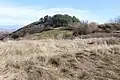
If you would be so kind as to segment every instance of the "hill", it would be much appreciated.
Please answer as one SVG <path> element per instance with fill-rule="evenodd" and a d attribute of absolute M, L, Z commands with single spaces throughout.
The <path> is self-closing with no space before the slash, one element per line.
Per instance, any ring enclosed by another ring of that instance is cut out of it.
<path fill-rule="evenodd" d="M 55 28 L 62 27 L 66 28 L 64 27 L 69 27 L 70 24 L 77 22 L 79 22 L 79 18 L 78 20 L 75 16 L 70 16 L 66 14 L 65 15 L 59 14 L 57 14 L 53 16 L 49 16 L 47 15 L 42 18 L 39 19 L 41 20 L 32 23 L 21 28 L 15 31 L 10 34 L 9 35 L 8 37 L 15 39 L 19 38 L 20 37 L 24 37 L 24 36 L 33 34 L 42 32 L 48 30 L 53 30 Z"/>
<path fill-rule="evenodd" d="M 120 37 L 120 23 L 110 23 L 100 24 L 100 25 L 93 22 L 89 23 L 86 21 L 79 21 L 75 16 L 63 15 L 58 14 L 53 16 L 48 16 L 48 15 L 42 18 L 40 18 L 40 20 L 27 25 L 13 32 L 2 37 L 2 39 L 5 38 L 11 38 L 16 40 L 12 40 L 0 41 L 0 80 L 120 80 L 120 39 L 116 37 Z M 15 39 L 19 39 L 22 38 L 22 40 L 15 41 L 17 40 Z"/>
<path fill-rule="evenodd" d="M 78 37 L 87 38 L 104 37 L 120 37 L 119 34 L 120 36 L 120 23 L 116 22 L 110 23 L 98 24 L 94 22 L 89 23 L 88 21 L 81 20 L 81 21 L 77 18 L 74 16 L 70 16 L 66 14 L 62 15 L 63 14 L 57 14 L 53 16 L 49 16 L 47 15 L 41 18 L 37 21 L 27 25 L 15 31 L 4 37 L 3 36 L 1 40 L 8 38 L 9 39 L 28 39 L 26 38 L 31 39 L 39 39 L 54 38 L 52 37 L 57 38 L 58 34 L 59 36 L 60 34 L 62 39 Z M 68 35 L 66 35 L 66 33 L 71 33 Z"/>

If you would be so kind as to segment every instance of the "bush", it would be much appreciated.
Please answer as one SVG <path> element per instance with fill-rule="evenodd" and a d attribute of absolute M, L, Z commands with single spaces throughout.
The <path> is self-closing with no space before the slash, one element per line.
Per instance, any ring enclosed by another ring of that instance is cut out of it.
<path fill-rule="evenodd" d="M 104 23 L 106 24 L 99 25 L 99 28 L 103 30 L 104 31 L 109 31 L 107 30 L 111 31 L 116 30 L 120 30 L 120 23 Z"/>
<path fill-rule="evenodd" d="M 88 28 L 90 33 L 91 33 L 95 32 L 98 28 L 98 27 L 97 23 L 93 22 L 91 22 L 90 24 L 89 22 Z"/>
<path fill-rule="evenodd" d="M 102 28 L 105 30 L 107 29 L 108 31 L 108 29 L 113 30 L 120 30 L 120 16 L 119 16 L 115 18 L 110 20 L 109 23 L 103 24 Z"/>
<path fill-rule="evenodd" d="M 95 23 L 94 22 L 88 23 L 88 21 L 82 21 L 79 23 L 74 24 L 76 25 L 72 25 L 74 26 L 74 30 L 73 35 L 77 36 L 78 35 L 85 35 L 90 33 L 94 33 L 98 28 L 98 25 Z"/>
<path fill-rule="evenodd" d="M 19 37 L 19 35 L 15 34 L 10 37 L 14 39 L 20 38 Z"/>

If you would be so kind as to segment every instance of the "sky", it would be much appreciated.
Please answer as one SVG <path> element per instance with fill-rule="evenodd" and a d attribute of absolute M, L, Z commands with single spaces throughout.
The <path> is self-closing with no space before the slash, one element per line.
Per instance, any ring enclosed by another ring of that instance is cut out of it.
<path fill-rule="evenodd" d="M 50 15 L 51 16 L 55 14 L 69 14 L 69 15 L 78 17 L 81 20 L 85 20 L 94 21 L 99 23 L 103 23 L 109 21 L 109 20 L 118 16 L 120 16 L 120 4 L 119 6 L 120 0 L 0 0 L 0 28 L 7 26 L 7 27 L 13 25 L 17 28 L 28 24 L 34 21 L 36 21 L 40 19 L 42 17 L 46 15 Z M 13 27 L 8 27 L 11 28 Z"/>

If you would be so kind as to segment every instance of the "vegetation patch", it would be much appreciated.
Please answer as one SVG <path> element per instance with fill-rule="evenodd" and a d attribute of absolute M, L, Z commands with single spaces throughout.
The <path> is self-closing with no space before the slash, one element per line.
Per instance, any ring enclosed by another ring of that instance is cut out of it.
<path fill-rule="evenodd" d="M 40 33 L 38 33 L 24 37 L 27 39 L 32 39 L 36 40 L 43 39 L 69 39 L 73 37 L 72 33 L 73 35 L 73 31 L 67 30 L 54 29 L 54 30 L 45 31 Z"/>

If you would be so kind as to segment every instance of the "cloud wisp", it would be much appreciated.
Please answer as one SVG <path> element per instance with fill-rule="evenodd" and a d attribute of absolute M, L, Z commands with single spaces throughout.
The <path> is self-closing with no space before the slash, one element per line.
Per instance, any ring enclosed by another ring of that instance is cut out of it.
<path fill-rule="evenodd" d="M 43 8 L 39 9 L 37 8 L 21 7 L 16 7 L 4 6 L 0 6 L 0 11 L 1 9 L 0 16 L 0 24 L 5 25 L 25 25 L 37 20 L 41 17 L 46 16 L 44 15 L 49 15 L 51 16 L 55 14 L 68 14 L 72 16 L 74 15 L 75 16 L 82 20 L 91 20 L 96 21 L 95 18 L 95 16 L 91 15 L 89 10 L 80 10 L 72 8 Z"/>

